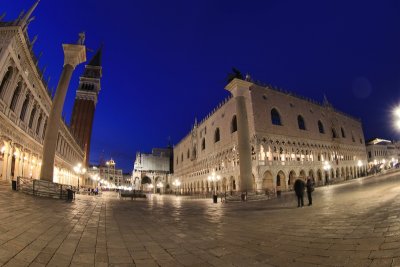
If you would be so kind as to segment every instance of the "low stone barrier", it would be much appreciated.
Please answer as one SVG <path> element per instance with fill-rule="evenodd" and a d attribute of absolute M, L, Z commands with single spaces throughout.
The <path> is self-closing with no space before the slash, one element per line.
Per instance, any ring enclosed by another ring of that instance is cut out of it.
<path fill-rule="evenodd" d="M 53 198 L 58 199 L 68 199 L 67 189 L 75 191 L 76 189 L 75 187 L 68 185 L 60 184 L 47 181 L 34 179 L 23 177 L 17 177 L 17 190 L 24 193 L 29 194 L 36 196 Z"/>

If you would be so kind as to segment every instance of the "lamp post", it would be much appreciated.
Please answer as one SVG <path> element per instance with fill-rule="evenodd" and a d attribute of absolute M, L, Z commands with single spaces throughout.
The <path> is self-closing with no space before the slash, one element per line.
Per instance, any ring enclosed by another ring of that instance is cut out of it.
<path fill-rule="evenodd" d="M 329 174 L 329 172 L 331 168 L 331 166 L 328 161 L 325 161 L 324 164 L 323 169 L 325 170 L 325 174 L 326 184 L 329 184 L 329 178 L 328 180 Z"/>
<path fill-rule="evenodd" d="M 398 130 L 400 130 L 400 106 L 399 106 L 393 109 L 394 124 L 394 127 Z"/>
<path fill-rule="evenodd" d="M 177 195 L 176 189 L 178 189 L 179 192 L 179 188 L 181 184 L 181 182 L 177 179 L 175 179 L 172 184 L 175 186 L 175 195 Z"/>
<path fill-rule="evenodd" d="M 208 176 L 208 181 L 212 182 L 213 188 L 214 188 L 213 197 L 213 202 L 216 203 L 217 203 L 217 190 L 215 185 L 214 182 L 218 182 L 221 178 L 218 174 L 217 176 L 213 170 L 212 175 Z"/>
<path fill-rule="evenodd" d="M 78 176 L 78 192 L 79 190 L 79 181 L 81 177 L 81 175 L 82 175 L 86 173 L 86 168 L 82 168 L 82 164 L 80 163 L 78 164 L 74 167 L 75 174 L 76 172 Z"/>

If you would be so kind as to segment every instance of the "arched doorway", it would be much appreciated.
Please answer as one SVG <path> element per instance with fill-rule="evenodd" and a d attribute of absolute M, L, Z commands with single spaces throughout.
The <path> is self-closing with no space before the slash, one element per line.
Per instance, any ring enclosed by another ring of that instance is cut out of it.
<path fill-rule="evenodd" d="M 279 191 L 283 191 L 287 189 L 286 182 L 286 178 L 284 172 L 281 170 L 280 170 L 277 175 L 276 178 L 276 190 Z"/>
<path fill-rule="evenodd" d="M 301 170 L 299 176 L 299 178 L 303 180 L 303 181 L 306 180 L 306 174 L 304 170 Z"/>
<path fill-rule="evenodd" d="M 323 177 L 322 172 L 319 168 L 317 171 L 317 183 L 318 185 L 322 185 L 323 183 Z"/>
<path fill-rule="evenodd" d="M 150 177 L 146 176 L 143 176 L 141 182 L 141 186 L 142 190 L 151 191 L 152 191 L 151 184 L 152 186 L 152 181 Z"/>
<path fill-rule="evenodd" d="M 311 168 L 308 173 L 308 176 L 312 178 L 314 181 L 315 179 L 315 175 L 313 170 Z"/>
<path fill-rule="evenodd" d="M 266 171 L 263 176 L 262 185 L 262 190 L 265 191 L 268 189 L 273 189 L 274 185 L 272 173 L 270 171 Z"/>
<path fill-rule="evenodd" d="M 297 176 L 294 170 L 290 171 L 289 175 L 289 179 L 288 184 L 290 189 L 294 188 L 293 187 L 294 181 L 295 181 Z"/>

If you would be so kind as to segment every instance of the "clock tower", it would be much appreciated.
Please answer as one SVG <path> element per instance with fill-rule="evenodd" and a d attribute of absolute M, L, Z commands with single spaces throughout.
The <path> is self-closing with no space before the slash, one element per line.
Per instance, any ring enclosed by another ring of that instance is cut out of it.
<path fill-rule="evenodd" d="M 102 58 L 102 47 L 101 47 L 86 66 L 83 75 L 80 77 L 78 91 L 77 89 L 70 125 L 71 131 L 79 145 L 81 146 L 85 154 L 85 162 L 82 162 L 88 166 L 89 161 L 90 145 L 93 121 L 94 119 L 94 115 L 99 93 L 101 89 L 100 82 L 102 75 L 101 56 Z"/>

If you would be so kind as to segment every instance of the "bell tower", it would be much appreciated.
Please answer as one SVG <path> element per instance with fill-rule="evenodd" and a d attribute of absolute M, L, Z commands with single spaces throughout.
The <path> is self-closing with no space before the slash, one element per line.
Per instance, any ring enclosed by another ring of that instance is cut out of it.
<path fill-rule="evenodd" d="M 102 76 L 102 68 L 101 64 L 102 50 L 102 46 L 100 48 L 86 66 L 83 75 L 80 77 L 78 91 L 77 89 L 70 125 L 71 131 L 79 145 L 81 146 L 85 153 L 85 160 L 84 164 L 88 165 L 89 161 L 90 145 L 93 121 L 94 119 L 94 115 L 99 93 L 101 89 L 100 80 Z"/>

